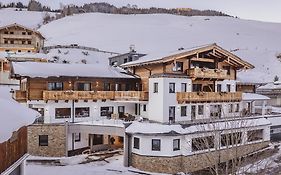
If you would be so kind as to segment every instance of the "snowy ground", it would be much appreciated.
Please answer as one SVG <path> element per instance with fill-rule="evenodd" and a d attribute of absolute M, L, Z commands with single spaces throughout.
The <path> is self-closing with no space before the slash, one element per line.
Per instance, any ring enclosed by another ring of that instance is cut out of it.
<path fill-rule="evenodd" d="M 26 174 L 31 175 L 39 175 L 37 174 L 44 175 L 56 174 L 61 175 L 118 175 L 122 174 L 129 175 L 135 175 L 137 174 L 129 171 L 130 170 L 137 171 L 141 171 L 130 167 L 128 168 L 123 166 L 123 155 L 120 155 L 116 156 L 106 159 L 106 161 L 101 161 L 83 164 L 78 164 L 80 163 L 84 160 L 84 156 L 82 155 L 83 156 L 78 156 L 71 158 L 64 158 L 63 162 L 67 164 L 66 166 L 44 165 L 36 163 L 28 163 L 26 169 Z"/>

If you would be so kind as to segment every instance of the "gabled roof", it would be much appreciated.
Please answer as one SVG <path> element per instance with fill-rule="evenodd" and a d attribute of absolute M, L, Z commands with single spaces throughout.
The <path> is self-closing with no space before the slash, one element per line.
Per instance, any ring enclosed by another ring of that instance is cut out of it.
<path fill-rule="evenodd" d="M 55 77 L 90 77 L 111 78 L 137 78 L 133 76 L 128 74 L 122 69 L 118 67 L 112 67 L 108 65 L 92 64 L 63 64 L 53 63 L 31 62 L 13 62 L 12 65 L 12 72 L 11 70 L 12 75 L 19 77 L 29 77 L 34 78 L 38 77 L 42 78 Z"/>
<path fill-rule="evenodd" d="M 18 27 L 26 30 L 31 31 L 37 34 L 44 39 L 46 38 L 40 33 L 40 32 L 30 28 L 24 26 L 16 23 L 15 23 L 13 24 L 12 24 L 0 27 L 0 31 L 1 30 L 13 27 Z"/>
<path fill-rule="evenodd" d="M 145 65 L 163 63 L 189 56 L 196 55 L 196 54 L 212 50 L 213 52 L 212 54 L 215 56 L 224 58 L 229 64 L 234 66 L 235 67 L 249 69 L 253 69 L 254 67 L 253 65 L 243 60 L 237 56 L 226 50 L 218 46 L 218 45 L 214 43 L 212 44 L 206 45 L 190 48 L 188 49 L 180 50 L 176 52 L 167 53 L 162 55 L 148 55 L 143 57 L 138 60 L 126 63 L 120 66 L 125 67 L 133 67 Z"/>

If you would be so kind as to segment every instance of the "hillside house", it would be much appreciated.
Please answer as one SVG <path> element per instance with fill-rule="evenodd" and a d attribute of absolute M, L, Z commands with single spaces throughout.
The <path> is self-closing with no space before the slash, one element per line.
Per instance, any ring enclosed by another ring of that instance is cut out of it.
<path fill-rule="evenodd" d="M 42 48 L 44 44 L 44 39 L 45 39 L 40 32 L 15 23 L 10 25 L 0 27 L 0 51 L 11 52 L 39 52 Z"/>

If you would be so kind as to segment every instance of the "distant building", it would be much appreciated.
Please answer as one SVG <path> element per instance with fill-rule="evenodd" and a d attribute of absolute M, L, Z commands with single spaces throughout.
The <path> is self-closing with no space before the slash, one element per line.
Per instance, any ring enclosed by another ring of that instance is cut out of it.
<path fill-rule="evenodd" d="M 258 94 L 260 94 L 268 96 L 270 98 L 269 103 L 269 104 L 273 106 L 277 106 L 280 107 L 281 105 L 281 82 L 279 81 L 275 81 L 277 82 L 272 82 L 264 85 L 257 88 L 257 90 L 256 90 Z"/>
<path fill-rule="evenodd" d="M 146 54 L 137 53 L 132 47 L 129 52 L 124 54 L 122 54 L 112 57 L 109 58 L 109 64 L 113 66 L 113 65 L 118 66 L 119 66 L 125 63 L 138 60 L 141 57 L 145 56 Z"/>
<path fill-rule="evenodd" d="M 15 24 L 8 25 L 6 26 L 0 27 L 0 51 L 11 52 L 39 52 L 42 48 L 44 44 L 44 39 L 45 39 L 40 32 L 15 23 Z"/>

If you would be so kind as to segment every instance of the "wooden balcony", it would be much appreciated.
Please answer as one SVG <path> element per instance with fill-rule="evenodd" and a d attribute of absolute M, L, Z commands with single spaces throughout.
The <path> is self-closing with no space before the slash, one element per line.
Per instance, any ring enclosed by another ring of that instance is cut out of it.
<path fill-rule="evenodd" d="M 224 102 L 241 101 L 242 99 L 242 92 L 178 92 L 177 95 L 177 100 L 179 103 L 188 102 Z"/>
<path fill-rule="evenodd" d="M 16 34 L 4 34 L 1 36 L 5 39 L 27 39 L 31 40 L 33 36 L 32 35 L 28 35 Z"/>
<path fill-rule="evenodd" d="M 27 95 L 26 91 L 16 90 L 15 90 L 13 94 L 13 99 L 14 99 L 19 102 L 22 102 L 27 101 Z"/>
<path fill-rule="evenodd" d="M 129 101 L 147 101 L 148 99 L 148 92 L 140 91 L 115 91 L 115 100 L 119 100 L 124 101 L 122 100 Z"/>
<path fill-rule="evenodd" d="M 213 69 L 197 68 L 193 68 L 188 70 L 188 74 L 191 78 L 195 78 L 212 79 L 226 79 L 228 78 L 227 71 L 228 70 L 218 69 Z"/>
<path fill-rule="evenodd" d="M 129 101 L 143 101 L 148 100 L 148 92 L 130 91 L 43 91 L 43 100 L 106 100 L 104 99 L 110 100 Z"/>

